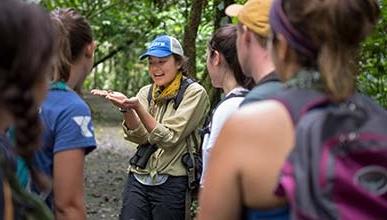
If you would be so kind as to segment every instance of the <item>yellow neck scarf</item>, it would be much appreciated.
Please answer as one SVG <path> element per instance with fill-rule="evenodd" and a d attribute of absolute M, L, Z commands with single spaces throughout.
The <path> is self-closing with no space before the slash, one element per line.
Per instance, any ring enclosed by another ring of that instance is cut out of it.
<path fill-rule="evenodd" d="M 175 78 L 174 79 L 168 86 L 163 89 L 162 89 L 158 86 L 154 84 L 153 86 L 152 95 L 152 100 L 156 103 L 158 103 L 162 101 L 170 99 L 176 96 L 180 88 L 181 81 L 183 76 L 182 77 L 182 73 L 178 72 L 180 73 L 177 73 Z"/>

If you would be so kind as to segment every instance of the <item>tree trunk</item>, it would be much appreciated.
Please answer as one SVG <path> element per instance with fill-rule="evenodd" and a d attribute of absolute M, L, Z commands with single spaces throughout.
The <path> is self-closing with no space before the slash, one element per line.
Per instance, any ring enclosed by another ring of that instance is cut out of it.
<path fill-rule="evenodd" d="M 214 19 L 214 31 L 216 30 L 223 25 L 231 23 L 231 18 L 226 15 L 225 12 L 226 7 L 236 2 L 233 0 L 215 0 L 214 3 L 215 16 Z"/>
<path fill-rule="evenodd" d="M 188 65 L 188 74 L 192 76 L 196 77 L 196 39 L 199 25 L 201 20 L 202 12 L 207 3 L 207 0 L 192 0 L 191 10 L 189 18 L 185 27 L 184 34 L 183 42 L 183 46 L 185 53 L 185 55 L 189 58 Z"/>

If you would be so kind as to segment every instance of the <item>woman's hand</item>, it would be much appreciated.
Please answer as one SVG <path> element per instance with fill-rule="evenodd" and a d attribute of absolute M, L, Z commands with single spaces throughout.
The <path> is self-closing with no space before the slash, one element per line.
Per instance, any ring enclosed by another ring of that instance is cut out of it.
<path fill-rule="evenodd" d="M 92 91 L 91 89 L 91 94 L 94 95 L 98 96 L 105 97 L 111 92 L 113 91 L 107 90 L 93 89 Z"/>
<path fill-rule="evenodd" d="M 140 103 L 138 98 L 136 97 L 132 97 L 130 98 L 125 100 L 124 103 L 125 108 L 130 109 L 138 110 L 141 105 L 141 103 Z"/>
<path fill-rule="evenodd" d="M 120 92 L 112 91 L 113 92 L 108 92 L 108 94 L 104 97 L 113 103 L 116 106 L 120 108 L 123 108 L 128 109 L 128 108 L 125 104 L 128 99 L 129 101 L 129 98 L 127 96 Z"/>
<path fill-rule="evenodd" d="M 105 90 L 93 89 L 92 91 L 91 89 L 91 94 L 94 95 L 104 97 L 110 101 L 116 106 L 120 108 L 124 108 L 127 109 L 131 108 L 132 105 L 126 106 L 129 104 L 125 104 L 129 101 L 130 104 L 129 98 L 123 94 L 123 93 L 110 90 Z"/>

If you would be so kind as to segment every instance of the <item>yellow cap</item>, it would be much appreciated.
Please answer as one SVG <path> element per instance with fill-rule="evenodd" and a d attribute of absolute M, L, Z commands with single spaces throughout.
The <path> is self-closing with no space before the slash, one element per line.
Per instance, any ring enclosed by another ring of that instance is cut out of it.
<path fill-rule="evenodd" d="M 225 11 L 226 15 L 233 17 L 238 17 L 239 21 L 257 34 L 263 37 L 267 37 L 270 31 L 269 18 L 269 12 L 272 4 L 272 0 L 249 0 L 243 5 L 237 4 L 233 4 L 227 7 Z"/>

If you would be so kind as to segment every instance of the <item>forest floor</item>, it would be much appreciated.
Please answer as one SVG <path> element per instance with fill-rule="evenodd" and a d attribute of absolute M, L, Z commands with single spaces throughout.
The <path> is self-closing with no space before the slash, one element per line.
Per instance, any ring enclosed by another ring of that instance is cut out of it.
<path fill-rule="evenodd" d="M 95 133 L 97 141 L 97 149 L 88 155 L 86 158 L 85 174 L 86 178 L 86 199 L 88 219 L 92 220 L 117 219 L 121 206 L 121 194 L 127 178 L 127 170 L 129 158 L 135 152 L 135 145 L 123 139 L 123 132 L 121 128 L 121 113 L 106 100 L 102 98 L 85 94 L 84 96 L 92 111 L 94 119 L 93 120 L 95 129 Z"/>

